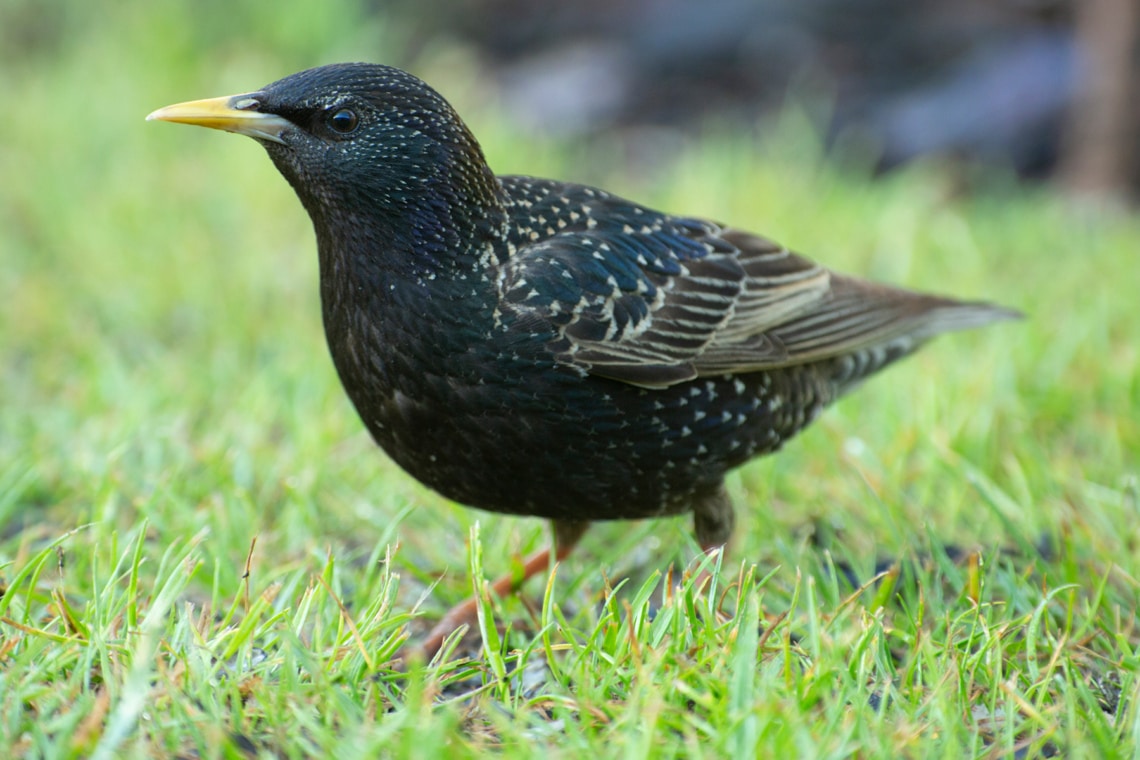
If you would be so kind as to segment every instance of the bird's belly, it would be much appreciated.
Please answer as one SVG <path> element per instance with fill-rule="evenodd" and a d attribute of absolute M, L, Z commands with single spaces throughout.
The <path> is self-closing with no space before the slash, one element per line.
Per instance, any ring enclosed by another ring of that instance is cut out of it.
<path fill-rule="evenodd" d="M 375 439 L 398 464 L 424 484 L 461 504 L 504 513 L 576 520 L 632 519 L 687 512 L 696 494 L 718 486 L 726 471 L 751 457 L 774 450 L 809 421 L 828 400 L 813 375 L 801 371 L 699 380 L 661 390 L 649 390 L 556 369 L 524 377 L 498 377 L 464 385 L 453 377 L 429 376 L 367 404 L 352 398 Z"/>

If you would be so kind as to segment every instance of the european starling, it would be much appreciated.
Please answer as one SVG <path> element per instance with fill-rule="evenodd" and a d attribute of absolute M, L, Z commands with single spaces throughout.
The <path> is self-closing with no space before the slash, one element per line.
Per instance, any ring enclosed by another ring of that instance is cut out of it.
<path fill-rule="evenodd" d="M 1002 307 L 911 292 L 837 274 L 763 237 L 710 221 L 662 213 L 592 187 L 531 177 L 493 175 L 475 138 L 448 103 L 420 79 L 390 66 L 359 63 L 323 66 L 294 74 L 252 93 L 168 106 L 147 117 L 243 133 L 262 143 L 311 216 L 318 243 L 322 312 L 329 349 L 344 388 L 376 442 L 413 477 L 460 504 L 496 512 L 551 519 L 557 558 L 565 557 L 591 521 L 650 518 L 692 512 L 698 544 L 708 551 L 726 544 L 735 518 L 724 484 L 725 471 L 780 447 L 840 395 L 940 332 L 971 328 L 1018 316 Z M 433 652 L 445 632 L 474 616 L 470 603 L 450 612 L 424 648 Z M 527 560 L 526 578 L 548 566 L 549 550 Z M 515 589 L 525 578 L 499 580 L 497 593 Z"/>

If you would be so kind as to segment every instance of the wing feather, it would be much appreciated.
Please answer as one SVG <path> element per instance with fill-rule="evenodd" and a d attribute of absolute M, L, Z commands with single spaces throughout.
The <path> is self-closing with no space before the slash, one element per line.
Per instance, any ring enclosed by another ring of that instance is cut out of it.
<path fill-rule="evenodd" d="M 649 388 L 671 385 L 705 375 L 754 372 L 866 352 L 907 352 L 936 333 L 977 326 L 1017 314 L 985 303 L 966 303 L 885 286 L 834 273 L 766 238 L 695 219 L 658 216 L 650 228 L 640 223 L 651 213 L 612 198 L 608 227 L 567 230 L 522 247 L 499 267 L 500 311 L 524 325 L 546 324 L 555 356 L 594 374 Z M 640 220 L 637 226 L 623 223 L 622 212 Z"/>

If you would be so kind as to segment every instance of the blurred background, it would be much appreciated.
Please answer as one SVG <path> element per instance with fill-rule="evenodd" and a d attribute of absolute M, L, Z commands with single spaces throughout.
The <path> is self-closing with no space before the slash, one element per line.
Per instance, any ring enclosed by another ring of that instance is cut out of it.
<path fill-rule="evenodd" d="M 562 136 L 620 130 L 667 140 L 668 133 L 719 118 L 749 124 L 786 106 L 790 99 L 811 107 L 814 122 L 830 144 L 863 154 L 880 170 L 930 155 L 1011 168 L 1022 176 L 1057 177 L 1073 190 L 1104 196 L 1127 193 L 1136 179 L 1131 146 L 1136 137 L 1135 82 L 1137 3 L 1132 0 L 719 0 L 692 4 L 683 0 L 593 0 L 557 4 L 527 0 L 482 0 L 457 5 L 432 0 L 402 4 L 399 16 L 409 27 L 408 56 L 445 37 L 467 46 L 500 93 L 508 112 L 523 123 Z"/>
<path fill-rule="evenodd" d="M 1075 192 L 1104 197 L 1126 197 L 1135 187 L 1137 7 L 1136 0 L 706 0 L 583 0 L 571 4 L 531 0 L 389 0 L 337 0 L 316 12 L 291 3 L 236 6 L 229 2 L 120 4 L 118 12 L 64 0 L 5 0 L 0 7 L 0 62 L 13 77 L 82 53 L 108 34 L 123 62 L 112 72 L 93 67 L 75 71 L 76 79 L 114 76 L 122 85 L 175 63 L 181 79 L 164 82 L 171 93 L 187 81 L 224 80 L 246 88 L 310 65 L 356 57 L 411 68 L 443 86 L 455 80 L 471 102 L 489 102 L 518 125 L 561 139 L 601 135 L 628 140 L 649 163 L 681 136 L 714 122 L 749 127 L 793 104 L 806 110 L 828 147 L 884 170 L 928 156 L 1000 167 L 1028 177 L 1056 179 Z M 227 73 L 251 70 L 249 81 Z"/>

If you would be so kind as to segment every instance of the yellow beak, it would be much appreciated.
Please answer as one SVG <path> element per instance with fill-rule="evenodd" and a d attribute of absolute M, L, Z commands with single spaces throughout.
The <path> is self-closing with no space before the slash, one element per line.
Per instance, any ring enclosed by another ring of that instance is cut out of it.
<path fill-rule="evenodd" d="M 146 117 L 146 121 L 157 120 L 196 125 L 241 134 L 257 139 L 285 144 L 280 135 L 292 125 L 289 121 L 279 116 L 253 110 L 259 104 L 255 96 L 242 94 L 175 104 L 154 111 Z"/>

